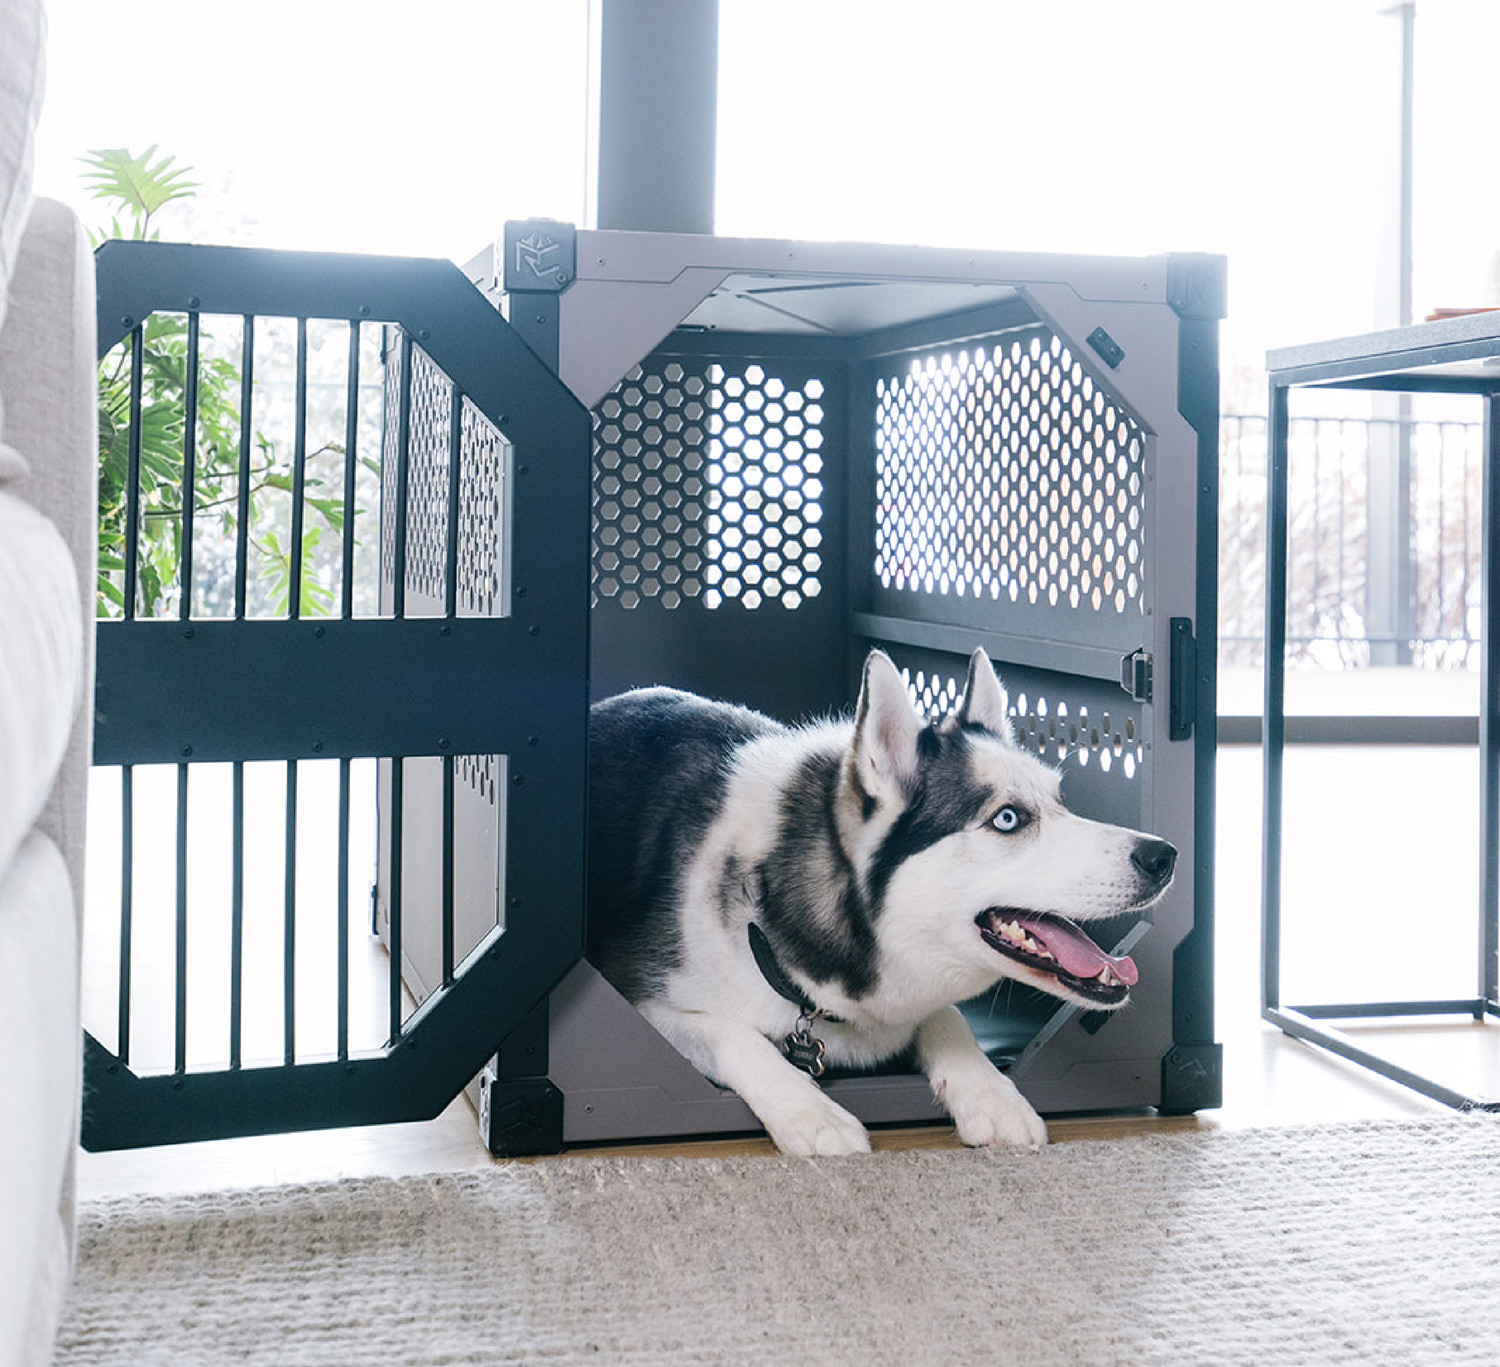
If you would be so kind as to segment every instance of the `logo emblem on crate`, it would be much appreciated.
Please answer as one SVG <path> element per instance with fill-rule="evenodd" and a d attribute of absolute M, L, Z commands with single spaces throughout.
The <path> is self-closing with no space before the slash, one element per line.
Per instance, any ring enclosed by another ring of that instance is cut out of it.
<path fill-rule="evenodd" d="M 571 282 L 575 275 L 576 235 L 572 225 L 540 220 L 529 220 L 505 224 L 503 244 L 504 256 L 503 266 L 504 288 L 508 291 L 546 291 L 559 292 Z"/>

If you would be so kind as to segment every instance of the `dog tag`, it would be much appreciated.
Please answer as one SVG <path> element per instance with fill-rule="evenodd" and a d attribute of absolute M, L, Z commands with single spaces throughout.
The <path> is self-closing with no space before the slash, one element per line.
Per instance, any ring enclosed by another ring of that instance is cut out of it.
<path fill-rule="evenodd" d="M 812 1036 L 809 1031 L 803 1029 L 786 1036 L 783 1042 L 783 1049 L 786 1056 L 793 1065 L 806 1072 L 815 1079 L 823 1074 L 826 1066 L 824 1060 L 825 1047 L 822 1041 Z"/>

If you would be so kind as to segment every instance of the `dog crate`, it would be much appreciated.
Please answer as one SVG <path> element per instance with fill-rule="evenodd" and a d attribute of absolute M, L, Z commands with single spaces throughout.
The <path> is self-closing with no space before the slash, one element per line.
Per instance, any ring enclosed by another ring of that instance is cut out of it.
<path fill-rule="evenodd" d="M 1006 682 L 1019 738 L 1064 771 L 1064 796 L 1077 812 L 1161 834 L 1182 851 L 1174 887 L 1153 911 L 1106 926 L 1101 941 L 1136 958 L 1141 980 L 1124 1011 L 1092 1013 L 1011 983 L 964 1008 L 984 1047 L 1043 1114 L 1150 1107 L 1181 1113 L 1219 1104 L 1220 1052 L 1213 1040 L 1211 969 L 1216 610 L 1217 326 L 1224 313 L 1224 259 L 1194 254 L 1131 259 L 820 244 L 598 231 L 536 221 L 515 224 L 466 271 L 594 417 L 590 697 L 659 682 L 747 704 L 790 722 L 851 706 L 867 649 L 883 647 L 904 671 L 919 705 L 937 712 L 956 702 L 970 651 L 984 646 Z M 754 1130 L 759 1123 L 739 1098 L 704 1079 L 583 960 L 501 1047 L 472 1090 L 490 1148 L 515 1155 L 581 1142 Z M 407 907 L 402 970 L 419 1001 L 445 980 L 436 920 L 424 934 L 415 923 L 455 856 L 437 835 L 445 785 L 407 779 L 401 873 L 392 872 L 389 806 L 383 808 L 377 918 L 384 922 L 394 889 Z M 465 863 L 483 926 L 493 925 L 506 838 L 505 775 L 476 765 Z M 939 1118 L 924 1079 L 899 1063 L 878 1073 L 831 1077 L 828 1093 L 870 1125 Z M 411 469 L 449 433 L 442 397 L 390 353 L 386 384 L 411 386 Z M 442 483 L 415 479 L 406 499 L 412 546 L 448 523 Z M 484 560 L 497 523 L 464 523 L 459 556 Z M 418 558 L 406 565 L 408 603 L 423 591 Z"/>

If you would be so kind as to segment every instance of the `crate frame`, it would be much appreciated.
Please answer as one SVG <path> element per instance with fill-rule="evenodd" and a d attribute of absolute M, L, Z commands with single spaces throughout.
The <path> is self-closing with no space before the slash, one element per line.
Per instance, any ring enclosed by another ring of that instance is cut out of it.
<path fill-rule="evenodd" d="M 1224 314 L 1224 259 L 1201 255 L 1113 258 L 789 242 L 601 231 L 537 221 L 507 225 L 504 238 L 465 270 L 596 419 L 594 587 L 589 692 L 594 699 L 641 683 L 666 682 L 746 703 L 788 720 L 849 706 L 866 649 L 881 644 L 916 678 L 950 681 L 976 644 L 990 650 L 1014 696 L 1087 696 L 1091 719 L 1124 715 L 1139 773 L 1123 799 L 1101 772 L 1109 759 L 1070 772 L 1069 789 L 1089 814 L 1158 831 L 1184 850 L 1177 885 L 1156 913 L 1120 930 L 1115 949 L 1135 952 L 1147 982 L 1169 980 L 1169 989 L 1138 989 L 1130 1011 L 1111 1018 L 1050 1002 L 994 1050 L 1042 1112 L 1155 1108 L 1179 1114 L 1220 1104 L 1221 1052 L 1213 1037 L 1212 956 L 1217 500 L 1217 324 Z M 891 490 L 879 446 L 878 390 L 939 355 L 970 369 L 1014 339 L 1055 338 L 1084 405 L 1101 403 L 1134 434 L 1132 510 L 1147 564 L 1113 616 L 1078 602 L 1026 601 L 1038 581 L 964 594 L 879 581 L 874 508 Z M 670 604 L 601 593 L 601 435 L 648 368 L 709 375 L 720 412 L 746 384 L 795 389 L 798 377 L 839 376 L 819 389 L 824 458 L 813 464 L 826 516 L 815 544 L 819 592 L 795 604 L 698 591 Z M 583 960 L 501 1049 L 472 1089 L 486 1141 L 498 1154 L 548 1151 L 569 1143 L 759 1129 L 740 1099 L 702 1078 Z M 833 1078 L 828 1093 L 870 1125 L 939 1119 L 925 1080 L 898 1065 L 880 1075 Z M 1023 721 L 1023 738 L 1055 758 L 1070 748 L 1055 707 Z M 414 991 L 424 992 L 422 965 L 411 965 Z"/>

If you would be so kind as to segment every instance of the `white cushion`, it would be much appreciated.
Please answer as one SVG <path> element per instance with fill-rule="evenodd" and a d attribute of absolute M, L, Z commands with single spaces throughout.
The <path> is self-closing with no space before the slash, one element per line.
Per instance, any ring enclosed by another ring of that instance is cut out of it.
<path fill-rule="evenodd" d="M 49 520 L 19 498 L 0 489 L 0 775 L 0 869 L 4 869 L 21 840 L 39 816 L 53 787 L 79 703 L 82 675 L 83 629 L 76 568 L 61 535 Z"/>
<path fill-rule="evenodd" d="M 7 1043 L 4 1053 L 5 1104 L 0 1106 L 0 1210 L 4 1215 L 0 1252 L 0 1362 L 42 1367 L 52 1361 L 52 1343 L 71 1266 L 81 1058 L 79 1022 L 78 939 L 69 875 L 57 847 L 35 831 L 26 838 L 0 880 L 0 1035 Z"/>
<path fill-rule="evenodd" d="M 0 325 L 4 322 L 17 257 L 30 206 L 33 180 L 35 127 L 40 113 L 44 82 L 44 43 L 46 26 L 40 0 L 0 0 Z M 0 423 L 0 482 L 23 475 L 27 466 L 17 451 L 4 443 L 3 423 Z"/>
<path fill-rule="evenodd" d="M 43 97 L 45 21 L 39 0 L 0 0 L 0 152 L 0 286 L 7 292 L 29 208 L 33 183 L 34 135 Z M 0 323 L 4 319 L 5 301 L 0 296 Z"/>
<path fill-rule="evenodd" d="M 88 604 L 84 614 L 92 628 L 97 521 L 98 401 L 95 353 L 94 263 L 86 234 L 76 216 L 62 204 L 42 197 L 34 202 L 18 258 L 9 315 L 0 331 L 0 388 L 5 404 L 6 438 L 27 455 L 31 474 L 5 487 L 4 491 L 44 511 L 61 533 L 72 553 L 77 601 Z M 93 721 L 90 714 L 77 725 L 56 793 L 39 824 L 63 850 L 77 888 L 83 884 L 86 789 Z M 83 630 L 84 678 L 91 688 L 93 631 Z"/>

